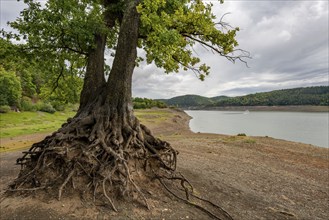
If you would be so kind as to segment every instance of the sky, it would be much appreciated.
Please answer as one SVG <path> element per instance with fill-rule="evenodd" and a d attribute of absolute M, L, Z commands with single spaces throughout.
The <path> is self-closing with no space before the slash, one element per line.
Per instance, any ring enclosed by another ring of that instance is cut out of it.
<path fill-rule="evenodd" d="M 182 95 L 193 94 L 211 97 L 223 95 L 232 96 L 237 96 L 260 92 L 300 87 L 329 85 L 329 75 L 328 71 L 329 55 L 328 34 L 329 20 L 328 16 L 329 4 L 327 0 L 320 1 L 310 0 L 287 0 L 283 1 L 273 0 L 227 0 L 222 5 L 217 0 L 212 0 L 213 6 L 213 13 L 219 18 L 228 13 L 223 19 L 232 26 L 241 28 L 237 35 L 239 48 L 250 52 L 252 59 L 247 59 L 248 67 L 239 61 L 234 64 L 224 58 L 196 45 L 195 50 L 198 56 L 211 67 L 210 74 L 202 83 L 193 72 L 183 70 L 178 73 L 165 74 L 163 70 L 151 65 L 142 64 L 136 68 L 133 78 L 133 97 L 162 98 L 169 98 Z M 24 7 L 23 3 L 15 0 L 0 0 L 0 27 L 9 30 L 6 23 L 15 19 Z"/>

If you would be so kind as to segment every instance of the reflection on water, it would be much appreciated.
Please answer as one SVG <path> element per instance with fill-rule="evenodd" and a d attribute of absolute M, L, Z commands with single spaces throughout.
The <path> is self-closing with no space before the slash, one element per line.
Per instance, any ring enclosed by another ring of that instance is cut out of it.
<path fill-rule="evenodd" d="M 251 112 L 247 111 L 243 112 L 227 111 L 187 111 L 185 112 L 194 118 L 190 122 L 190 129 L 195 132 L 202 132 L 235 135 L 239 133 L 244 133 L 251 136 L 268 136 L 276 138 L 305 143 L 323 147 L 328 147 L 328 139 L 329 113 L 290 112 Z"/>

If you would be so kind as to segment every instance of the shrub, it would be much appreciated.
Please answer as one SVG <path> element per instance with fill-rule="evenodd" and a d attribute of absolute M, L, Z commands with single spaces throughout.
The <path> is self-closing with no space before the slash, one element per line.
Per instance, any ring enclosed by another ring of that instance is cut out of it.
<path fill-rule="evenodd" d="M 64 111 L 65 109 L 65 104 L 59 101 L 54 101 L 50 103 L 52 104 L 50 105 L 52 105 L 55 110 L 56 108 L 56 111 Z"/>
<path fill-rule="evenodd" d="M 0 108 L 0 113 L 6 113 L 10 111 L 11 110 L 10 106 L 6 105 L 1 105 Z"/>
<path fill-rule="evenodd" d="M 37 110 L 40 111 L 50 113 L 55 113 L 56 111 L 56 110 L 50 103 L 46 103 L 40 102 L 41 103 L 37 103 Z"/>
<path fill-rule="evenodd" d="M 248 136 L 244 133 L 240 133 L 238 134 L 236 135 L 238 136 Z"/>
<path fill-rule="evenodd" d="M 13 106 L 19 107 L 21 96 L 22 91 L 21 84 L 19 79 L 14 72 L 9 72 L 5 70 L 0 66 L 0 105 L 4 105 Z"/>
<path fill-rule="evenodd" d="M 36 103 L 35 105 L 29 97 L 26 97 L 24 96 L 21 101 L 21 110 L 24 111 L 37 111 L 37 108 Z"/>

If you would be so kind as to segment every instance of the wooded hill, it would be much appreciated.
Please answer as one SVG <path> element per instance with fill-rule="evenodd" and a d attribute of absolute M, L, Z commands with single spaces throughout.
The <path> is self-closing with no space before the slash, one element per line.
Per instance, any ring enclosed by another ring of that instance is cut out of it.
<path fill-rule="evenodd" d="M 210 107 L 233 106 L 274 106 L 297 105 L 316 105 L 329 106 L 329 86 L 318 86 L 316 87 L 309 87 L 289 89 L 278 90 L 267 92 L 258 93 L 235 97 L 219 96 L 209 98 L 197 95 L 189 95 L 179 96 L 169 99 L 160 99 L 168 105 L 185 108 L 190 107 Z"/>
<path fill-rule="evenodd" d="M 158 99 L 158 101 L 161 101 L 170 106 L 181 107 L 201 106 L 209 106 L 214 104 L 222 100 L 228 99 L 230 97 L 224 96 L 218 96 L 210 98 L 197 95 L 183 95 L 185 96 L 180 96 L 174 97 L 170 99 Z"/>

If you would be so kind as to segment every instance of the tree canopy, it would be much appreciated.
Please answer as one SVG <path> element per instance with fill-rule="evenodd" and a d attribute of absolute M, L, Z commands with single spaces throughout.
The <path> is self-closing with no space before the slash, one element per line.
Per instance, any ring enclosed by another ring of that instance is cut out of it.
<path fill-rule="evenodd" d="M 31 110 L 31 108 L 25 108 L 26 105 L 19 102 L 36 102 L 40 100 L 45 102 L 49 102 L 54 106 L 62 106 L 69 103 L 78 103 L 83 79 L 77 74 L 78 70 L 72 70 L 72 73 L 58 71 L 55 64 L 48 62 L 49 66 L 45 67 L 43 62 L 37 61 L 35 57 L 28 54 L 21 50 L 23 45 L 14 44 L 7 40 L 0 38 L 0 67 L 2 71 L 15 73 L 11 76 L 18 80 L 20 84 L 19 88 L 15 89 L 20 95 L 16 96 L 15 105 L 11 102 L 6 104 L 2 102 L 0 105 L 7 105 L 19 107 L 22 110 Z M 9 92 L 10 88 L 11 87 L 5 86 L 3 87 L 4 93 Z"/>
<path fill-rule="evenodd" d="M 26 43 L 21 45 L 22 50 L 35 56 L 44 63 L 44 67 L 56 68 L 58 72 L 62 73 L 64 68 L 67 72 L 77 71 L 83 76 L 86 64 L 86 57 L 95 45 L 94 35 L 101 33 L 107 36 L 106 45 L 110 54 L 115 55 L 116 45 L 120 25 L 125 7 L 125 1 L 89 0 L 50 0 L 43 6 L 39 1 L 27 0 L 26 3 L 28 7 L 21 12 L 21 16 L 15 21 L 8 23 L 20 33 L 2 33 L 8 38 L 16 38 L 16 40 L 22 40 Z M 138 47 L 145 51 L 145 56 L 136 61 L 140 61 L 146 58 L 147 63 L 153 63 L 157 66 L 163 68 L 167 73 L 182 70 L 193 70 L 202 81 L 205 76 L 209 74 L 210 68 L 193 53 L 193 45 L 200 44 L 207 48 L 232 61 L 249 56 L 240 49 L 238 55 L 232 54 L 239 43 L 234 39 L 239 28 L 232 28 L 212 13 L 212 4 L 204 1 L 176 0 L 143 0 L 137 5 L 137 10 L 140 14 L 139 38 Z"/>

